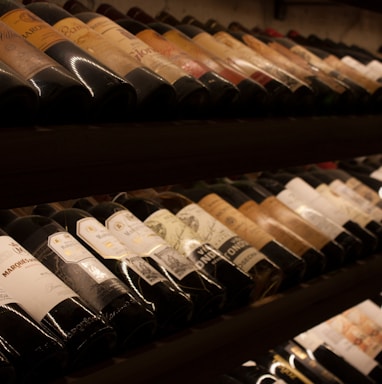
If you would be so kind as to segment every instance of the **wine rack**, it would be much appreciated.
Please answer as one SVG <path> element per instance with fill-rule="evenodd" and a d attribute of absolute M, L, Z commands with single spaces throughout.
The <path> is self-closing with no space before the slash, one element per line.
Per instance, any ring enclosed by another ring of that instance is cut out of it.
<path fill-rule="evenodd" d="M 189 120 L 158 122 L 130 122 L 118 124 L 107 124 L 21 127 L 3 128 L 1 133 L 2 143 L 0 175 L 3 187 L 0 193 L 3 208 L 7 208 L 75 198 L 93 194 L 100 194 L 190 181 L 202 178 L 216 177 L 329 160 L 334 160 L 381 153 L 382 144 L 382 115 L 364 116 L 324 116 L 320 117 Z M 244 308 L 151 343 L 58 380 L 54 384 L 128 383 L 132 384 L 153 383 L 209 383 L 216 375 L 236 366 L 257 353 L 285 340 L 352 305 L 382 291 L 382 255 L 374 255 L 366 259 Z"/>

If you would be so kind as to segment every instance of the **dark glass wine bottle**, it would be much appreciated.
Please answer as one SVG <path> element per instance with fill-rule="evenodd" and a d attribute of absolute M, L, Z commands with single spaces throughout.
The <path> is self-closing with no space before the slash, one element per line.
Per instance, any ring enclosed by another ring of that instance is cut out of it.
<path fill-rule="evenodd" d="M 220 253 L 220 257 L 216 257 L 213 261 L 214 269 L 214 275 L 227 289 L 227 307 L 233 308 L 245 305 L 257 299 L 256 294 L 258 290 L 256 286 L 256 281 L 246 272 L 235 264 L 232 260 L 238 257 L 249 257 L 251 250 L 249 244 L 243 244 L 242 240 L 227 228 L 219 224 L 221 223 L 202 209 L 197 210 L 199 207 L 190 200 L 183 196 L 174 192 L 169 191 L 158 194 L 155 198 L 159 200 L 162 205 L 188 226 L 199 239 L 205 243 L 210 244 Z M 212 225 L 216 236 L 211 236 L 211 231 L 203 231 L 201 223 L 204 223 L 205 229 Z M 182 208 L 188 207 L 188 209 Z"/>
<path fill-rule="evenodd" d="M 239 89 L 230 81 L 220 74 L 221 69 L 216 70 L 218 65 L 201 47 L 196 45 L 192 40 L 175 28 L 166 23 L 160 22 L 155 19 L 138 7 L 133 7 L 128 10 L 127 15 L 138 21 L 143 23 L 162 35 L 167 41 L 178 49 L 178 51 L 174 50 L 177 60 L 172 60 L 184 69 L 191 67 L 187 58 L 193 60 L 195 64 L 199 64 L 200 68 L 199 73 L 195 71 L 195 76 L 209 89 L 212 102 L 212 111 L 209 113 L 221 117 L 231 111 L 236 109 L 235 105 L 238 101 L 239 97 Z M 184 60 L 180 61 L 182 51 L 187 55 Z"/>
<path fill-rule="evenodd" d="M 89 307 L 102 314 L 117 333 L 118 350 L 124 350 L 151 340 L 156 330 L 156 320 L 149 307 L 136 297 L 131 289 L 124 284 L 91 253 L 57 222 L 50 218 L 38 215 L 17 215 L 15 211 L 8 210 L 0 212 L 2 219 L 6 216 L 7 223 L 5 227 L 8 234 L 17 241 L 35 257 L 71 288 L 86 302 Z"/>
<path fill-rule="evenodd" d="M 254 298 L 261 298 L 277 291 L 282 279 L 282 272 L 275 266 L 260 252 L 243 239 L 239 238 L 236 233 L 231 230 L 218 221 L 205 210 L 183 195 L 172 191 L 161 192 L 158 197 L 161 199 L 163 205 L 177 216 L 185 223 L 189 226 L 205 241 L 211 244 L 218 249 L 229 259 L 242 270 L 252 277 L 255 283 L 255 289 Z M 197 219 L 199 225 L 194 225 Z"/>
<path fill-rule="evenodd" d="M 320 231 L 321 231 L 334 241 L 339 243 L 345 249 L 345 263 L 359 258 L 363 251 L 363 244 L 360 239 L 342 226 L 311 206 L 307 204 L 292 191 L 288 189 L 280 182 L 271 178 L 261 177 L 255 179 L 257 183 L 264 187 L 270 192 L 279 200 Z"/>
<path fill-rule="evenodd" d="M 2 61 L 0 56 L 0 82 L 1 86 L 0 91 L 0 105 L 1 121 L 0 126 L 7 126 L 22 125 L 24 124 L 29 125 L 35 122 L 36 116 L 36 112 L 39 107 L 39 98 L 37 93 L 33 86 L 24 79 L 15 71 L 4 62 Z M 19 113 L 15 114 L 14 112 L 17 107 Z"/>
<path fill-rule="evenodd" d="M 24 383 L 39 382 L 43 383 L 60 377 L 65 371 L 67 367 L 67 352 L 63 344 L 45 327 L 38 323 L 0 286 L 1 299 L 0 302 L 0 375 L 1 383 L 7 383 L 7 378 L 14 378 L 9 383 Z"/>
<path fill-rule="evenodd" d="M 96 257 L 137 295 L 154 313 L 158 326 L 158 333 L 169 333 L 185 326 L 191 317 L 193 308 L 189 298 L 160 272 L 152 267 L 146 260 L 127 248 L 99 221 L 92 215 L 83 209 L 75 208 L 65 208 L 50 204 L 43 204 L 35 207 L 34 211 L 50 217 L 59 223 L 89 251 Z"/>
<path fill-rule="evenodd" d="M 326 263 L 325 270 L 329 270 L 337 268 L 343 264 L 345 259 L 345 249 L 337 242 L 326 235 L 315 227 L 278 199 L 274 195 L 259 184 L 255 182 L 241 180 L 232 182 L 233 186 L 239 189 L 252 199 L 258 203 L 267 213 L 314 246 L 317 249 L 324 254 Z"/>
<path fill-rule="evenodd" d="M 291 91 L 292 95 L 285 108 L 289 109 L 289 113 L 294 113 L 300 115 L 305 114 L 310 115 L 316 113 L 316 98 L 313 89 L 309 84 L 290 73 L 285 69 L 274 63 L 252 49 L 233 34 L 230 30 L 214 19 L 210 18 L 204 25 L 204 29 L 218 40 L 234 50 L 240 57 L 244 58 L 253 63 L 260 69 L 272 77 L 285 86 Z"/>
<path fill-rule="evenodd" d="M 363 227 L 351 217 L 330 200 L 324 196 L 305 180 L 293 174 L 286 172 L 278 172 L 268 175 L 264 174 L 264 176 L 269 177 L 281 182 L 286 188 L 290 190 L 303 201 L 348 230 L 362 241 L 363 246 L 361 255 L 364 257 L 370 255 L 375 249 L 377 245 L 377 238 L 368 230 Z"/>
<path fill-rule="evenodd" d="M 28 107 L 36 111 L 34 119 L 42 123 L 55 123 L 59 124 L 65 122 L 71 123 L 84 121 L 87 114 L 88 107 L 91 103 L 91 95 L 84 85 L 65 68 L 32 44 L 9 26 L 1 20 L 0 25 L 0 32 L 2 36 L 0 43 L 0 59 L 9 66 L 27 81 L 36 90 L 38 97 L 38 102 Z M 24 118 L 30 116 L 28 110 L 24 113 L 19 113 L 14 116 L 17 119 Z M 6 102 L 11 103 L 13 99 L 9 93 L 6 101 L 1 103 L 2 107 L 6 108 Z M 23 99 L 20 94 L 18 97 L 18 108 L 22 108 L 23 104 Z M 5 79 L 1 83 L 6 84 Z"/>
<path fill-rule="evenodd" d="M 76 369 L 88 365 L 111 355 L 116 347 L 116 333 L 101 315 L 95 312 L 69 287 L 23 247 L 5 232 L 1 230 L 0 242 L 1 246 L 2 273 L 0 283 L 9 295 L 17 301 L 34 320 L 48 329 L 59 339 L 63 342 L 68 352 L 68 369 Z"/>
<path fill-rule="evenodd" d="M 191 291 L 194 295 L 193 300 L 197 318 L 210 317 L 215 316 L 221 312 L 227 303 L 227 297 L 226 288 L 212 275 L 208 273 L 213 269 L 213 260 L 219 260 L 220 254 L 211 246 L 200 241 L 197 236 L 191 236 L 186 226 L 169 211 L 164 208 L 159 202 L 141 197 L 131 197 L 120 193 L 116 198 L 116 202 L 120 203 L 176 250 L 187 260 L 192 262 L 197 269 L 195 274 L 190 275 L 190 287 Z M 216 271 L 212 271 L 214 275 Z"/>
<path fill-rule="evenodd" d="M 126 119 L 127 111 L 134 108 L 136 104 L 136 92 L 131 83 L 119 76 L 103 65 L 92 56 L 75 44 L 30 10 L 18 2 L 10 0 L 1 0 L 0 5 L 0 19 L 38 48 L 62 65 L 80 80 L 92 95 L 88 119 L 97 121 Z"/>
<path fill-rule="evenodd" d="M 315 384 L 341 384 L 342 382 L 339 378 L 323 366 L 315 359 L 313 355 L 309 355 L 305 350 L 292 340 L 287 341 L 274 347 L 274 351 L 280 355 L 284 359 L 295 369 L 305 375 L 309 380 Z"/>
<path fill-rule="evenodd" d="M 359 225 L 363 230 L 358 236 L 366 243 L 369 244 L 369 254 L 373 253 L 375 250 L 379 249 L 381 240 L 381 224 L 374 220 L 372 216 L 366 213 L 353 203 L 349 202 L 336 192 L 333 193 L 329 185 L 322 180 L 323 176 L 319 178 L 314 175 L 313 172 L 302 172 L 298 174 L 298 176 L 317 191 L 330 203 L 335 207 L 336 207 L 348 217 Z"/>
<path fill-rule="evenodd" d="M 304 261 L 278 242 L 273 237 L 222 197 L 213 191 L 204 184 L 198 183 L 190 187 L 173 186 L 174 190 L 184 195 L 199 205 L 217 219 L 233 231 L 241 238 L 245 240 L 264 255 L 265 270 L 271 273 L 269 284 L 269 292 L 267 292 L 267 286 L 265 293 L 274 292 L 276 288 L 283 289 L 293 286 L 301 282 L 306 267 Z M 280 286 L 279 284 L 281 271 L 282 281 Z M 277 266 L 276 271 L 273 266 Z M 264 281 L 268 280 L 266 277 Z"/>
<path fill-rule="evenodd" d="M 167 117 L 170 112 L 172 113 L 176 103 L 176 98 L 175 89 L 164 79 L 156 74 L 148 68 L 144 66 L 130 54 L 121 49 L 119 45 L 111 41 L 96 31 L 83 21 L 73 15 L 58 5 L 44 2 L 38 2 L 27 5 L 27 8 L 47 22 L 66 37 L 91 55 L 108 68 L 132 84 L 137 96 L 137 102 L 136 111 L 132 110 L 132 114 L 140 117 L 144 116 L 147 120 L 147 110 L 151 110 L 152 113 L 156 118 Z"/>

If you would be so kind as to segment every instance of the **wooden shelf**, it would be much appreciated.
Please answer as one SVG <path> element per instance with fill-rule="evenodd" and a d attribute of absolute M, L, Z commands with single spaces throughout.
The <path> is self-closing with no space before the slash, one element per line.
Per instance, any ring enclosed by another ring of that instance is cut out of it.
<path fill-rule="evenodd" d="M 0 192 L 1 209 L 75 198 L 100 193 L 106 193 L 171 184 L 205 178 L 218 177 L 307 163 L 380 153 L 382 146 L 382 115 L 373 116 L 319 117 L 266 119 L 187 121 L 175 121 L 152 123 L 133 123 L 106 125 L 60 126 L 17 128 L 4 128 L 1 133 L 2 147 L 0 154 L 0 177 L 3 187 Z"/>
<path fill-rule="evenodd" d="M 92 384 L 97 383 L 120 384 L 124 383 L 135 384 L 153 383 L 180 384 L 210 383 L 218 374 L 226 372 L 276 344 L 286 340 L 351 306 L 382 291 L 382 255 L 376 255 L 348 266 L 278 295 L 189 329 L 112 359 L 82 372 L 60 379 L 54 384 Z"/>

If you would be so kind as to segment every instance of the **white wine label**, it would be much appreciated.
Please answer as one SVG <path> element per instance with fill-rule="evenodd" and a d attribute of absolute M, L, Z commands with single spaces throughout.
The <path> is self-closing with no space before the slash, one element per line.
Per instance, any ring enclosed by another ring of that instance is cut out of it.
<path fill-rule="evenodd" d="M 0 289 L 0 306 L 6 305 L 11 303 L 15 303 L 17 301 L 12 297 L 10 296 L 8 292 L 6 292 L 1 286 Z"/>
<path fill-rule="evenodd" d="M 382 203 L 382 199 L 381 198 L 376 191 L 372 189 L 362 182 L 355 178 L 350 178 L 346 181 L 346 185 L 347 185 L 352 189 L 358 193 L 373 204 L 378 206 L 380 207 Z"/>
<path fill-rule="evenodd" d="M 188 260 L 171 246 L 161 237 L 130 212 L 126 209 L 115 213 L 106 220 L 106 227 L 124 244 L 137 254 L 146 257 L 148 256 L 154 259 L 158 264 L 163 266 L 173 275 L 178 279 L 181 280 L 190 273 L 196 270 L 195 266 Z"/>
<path fill-rule="evenodd" d="M 353 344 L 340 333 L 331 327 L 327 322 L 323 322 L 308 331 L 315 334 L 325 342 L 334 352 L 352 365 L 365 375 L 367 375 L 379 364 L 374 359 L 369 356 L 359 348 Z"/>
<path fill-rule="evenodd" d="M 196 204 L 189 204 L 183 208 L 176 214 L 183 222 L 189 226 L 205 241 L 211 244 L 218 249 L 230 260 L 237 266 L 245 271 L 249 271 L 252 267 L 265 257 L 263 254 L 251 246 L 248 242 L 241 238 L 227 227 L 198 205 Z"/>
<path fill-rule="evenodd" d="M 381 81 L 382 77 L 382 64 L 381 62 L 376 60 L 373 60 L 367 64 L 366 67 L 366 71 L 365 73 L 367 76 L 375 81 Z"/>
<path fill-rule="evenodd" d="M 335 180 L 328 185 L 334 192 L 343 197 L 351 203 L 355 204 L 363 211 L 371 216 L 375 220 L 378 222 L 382 221 L 382 209 L 375 206 L 356 192 L 346 185 L 346 184 L 339 180 Z"/>
<path fill-rule="evenodd" d="M 377 169 L 371 173 L 370 174 L 371 177 L 377 179 L 377 180 L 382 181 L 382 167 L 381 167 Z"/>
<path fill-rule="evenodd" d="M 69 233 L 63 232 L 58 232 L 49 236 L 47 245 L 51 249 L 66 263 L 74 263 L 81 267 L 84 271 L 98 283 L 101 283 L 107 280 L 116 278 L 116 276 L 107 268 L 92 254 Z"/>
<path fill-rule="evenodd" d="M 333 240 L 343 231 L 343 228 L 339 225 L 326 217 L 316 210 L 311 207 L 307 205 L 299 199 L 296 196 L 293 192 L 287 189 L 283 189 L 276 197 L 283 203 L 323 233 Z"/>
<path fill-rule="evenodd" d="M 367 67 L 363 64 L 357 60 L 350 56 L 345 56 L 341 58 L 341 60 L 342 62 L 348 65 L 361 73 L 365 74 Z"/>
<path fill-rule="evenodd" d="M 40 322 L 52 308 L 64 300 L 78 295 L 38 260 L 13 239 L 8 236 L 0 236 L 0 284 L 36 321 Z"/>
<path fill-rule="evenodd" d="M 108 18 L 103 16 L 99 16 L 87 22 L 88 25 L 96 31 L 112 41 L 118 44 L 119 47 L 138 61 L 160 75 L 172 84 L 181 77 L 187 74 L 180 68 L 151 47 L 142 40 L 131 33 L 127 30 Z"/>
<path fill-rule="evenodd" d="M 370 300 L 366 300 L 357 305 L 357 306 L 362 312 L 370 318 L 382 328 L 382 308 L 372 301 Z"/>
<path fill-rule="evenodd" d="M 372 222 L 372 217 L 364 212 L 353 204 L 350 203 L 335 192 L 331 190 L 329 186 L 325 184 L 322 184 L 315 189 L 336 206 L 340 209 L 350 218 L 354 221 L 358 223 L 361 227 L 365 227 L 371 220 Z"/>
<path fill-rule="evenodd" d="M 316 335 L 312 332 L 307 331 L 307 332 L 300 333 L 300 334 L 294 337 L 295 341 L 296 341 L 308 351 L 309 351 L 313 352 L 323 344 L 323 340 Z"/>
<path fill-rule="evenodd" d="M 87 217 L 77 221 L 77 235 L 92 248 L 102 257 L 106 259 L 111 259 L 120 260 L 124 262 L 133 270 L 150 284 L 153 285 L 160 281 L 164 280 L 164 277 L 142 258 L 123 245 L 105 226 L 93 217 Z"/>
<path fill-rule="evenodd" d="M 349 217 L 340 209 L 334 204 L 306 182 L 302 178 L 296 177 L 290 181 L 286 184 L 286 188 L 294 192 L 296 196 L 306 203 L 308 205 L 316 209 L 323 214 L 330 218 L 338 224 L 343 225 L 348 221 L 349 221 Z"/>

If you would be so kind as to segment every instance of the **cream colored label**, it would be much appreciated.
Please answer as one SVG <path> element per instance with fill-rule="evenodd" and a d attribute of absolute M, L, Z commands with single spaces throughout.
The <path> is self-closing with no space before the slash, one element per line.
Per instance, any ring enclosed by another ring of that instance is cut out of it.
<path fill-rule="evenodd" d="M 382 221 L 382 209 L 375 206 L 356 192 L 347 186 L 346 184 L 339 180 L 335 180 L 328 185 L 333 191 L 347 200 L 351 203 L 353 203 L 363 211 L 367 214 L 371 216 L 372 218 L 378 222 Z"/>
<path fill-rule="evenodd" d="M 323 232 L 318 230 L 303 219 L 292 210 L 288 207 L 280 202 L 275 196 L 270 196 L 261 202 L 262 209 L 266 211 L 276 219 L 298 234 L 302 238 L 308 241 L 314 246 L 319 249 L 323 247 L 330 241 L 330 237 L 327 237 Z"/>
<path fill-rule="evenodd" d="M 211 193 L 200 200 L 198 204 L 213 216 L 250 244 L 260 251 L 265 245 L 274 240 L 273 237 L 235 208 L 217 195 L 218 194 Z"/>
<path fill-rule="evenodd" d="M 370 318 L 381 328 L 382 328 L 382 311 L 381 307 L 377 305 L 377 304 L 370 300 L 365 300 L 357 305 L 357 309 L 358 307 L 364 314 Z"/>
<path fill-rule="evenodd" d="M 62 301 L 72 297 L 79 296 L 46 267 L 19 244 L 9 236 L 0 236 L 0 286 L 22 306 L 36 321 L 40 322 L 46 315 L 49 311 Z"/>
<path fill-rule="evenodd" d="M 107 280 L 116 278 L 115 277 L 108 268 L 106 268 L 103 264 L 69 233 L 65 232 L 58 232 L 49 236 L 47 245 L 51 249 L 66 263 L 72 263 L 76 264 L 80 267 L 94 280 L 99 284 Z"/>
<path fill-rule="evenodd" d="M 342 227 L 326 217 L 318 211 L 305 204 L 301 200 L 296 197 L 292 191 L 285 189 L 277 195 L 278 199 L 298 214 L 304 219 L 317 228 L 326 235 L 333 240 L 343 231 Z"/>
<path fill-rule="evenodd" d="M 105 226 L 93 217 L 87 217 L 77 221 L 77 235 L 101 256 L 105 259 L 111 259 L 120 260 L 124 262 L 134 271 L 152 286 L 163 279 L 162 275 L 157 271 L 141 257 L 125 247 Z"/>
<path fill-rule="evenodd" d="M 342 357 L 365 375 L 367 375 L 379 364 L 359 348 L 353 344 L 339 332 L 337 331 L 326 322 L 324 322 L 312 328 L 309 332 L 314 334 L 330 347 L 335 353 Z"/>
<path fill-rule="evenodd" d="M 357 60 L 350 56 L 345 56 L 341 58 L 341 61 L 347 65 L 360 72 L 361 73 L 365 73 L 367 68 L 366 66 Z"/>
<path fill-rule="evenodd" d="M 5 291 L 1 286 L 0 288 L 0 306 L 3 306 L 11 303 L 15 303 L 16 302 L 9 294 L 9 293 Z"/>
<path fill-rule="evenodd" d="M 108 18 L 106 17 L 100 16 L 87 22 L 88 25 L 96 31 L 115 43 L 128 54 L 141 63 L 149 68 L 172 84 L 187 73 L 157 52 L 150 46 L 137 37 Z"/>
<path fill-rule="evenodd" d="M 364 228 L 372 220 L 371 216 L 366 214 L 352 204 L 351 204 L 339 195 L 332 191 L 329 186 L 325 184 L 322 184 L 316 188 L 316 190 L 340 209 L 350 218 Z"/>
<path fill-rule="evenodd" d="M 338 207 L 327 198 L 299 177 L 296 177 L 290 181 L 286 184 L 286 188 L 294 192 L 296 196 L 306 203 L 308 205 L 316 209 L 324 215 L 330 218 L 335 222 L 343 226 L 349 219 L 348 215 L 346 214 Z"/>
<path fill-rule="evenodd" d="M 373 60 L 366 65 L 366 70 L 365 75 L 366 75 L 370 78 L 375 81 L 379 81 L 380 82 L 382 78 L 382 63 L 379 61 Z"/>
<path fill-rule="evenodd" d="M 351 178 L 346 181 L 346 185 L 347 185 L 373 204 L 381 204 L 382 201 L 381 198 L 377 192 L 369 187 L 365 184 L 355 178 Z"/>
<path fill-rule="evenodd" d="M 371 173 L 370 174 L 371 177 L 377 179 L 377 180 L 382 181 L 382 167 L 381 167 L 377 169 Z"/>
<path fill-rule="evenodd" d="M 126 76 L 129 72 L 138 67 L 138 64 L 116 46 L 79 19 L 75 17 L 68 17 L 57 22 L 54 27 L 70 40 L 77 44 L 91 55 L 107 66 L 122 77 Z"/>
<path fill-rule="evenodd" d="M 255 65 L 257 68 L 263 71 L 286 86 L 293 92 L 295 91 L 303 85 L 302 83 L 291 75 L 276 66 L 270 61 L 266 59 L 262 56 L 229 34 L 225 32 L 219 32 L 213 35 L 217 40 L 234 50 L 238 56 L 239 56 L 243 59 L 248 61 Z"/>
<path fill-rule="evenodd" d="M 196 269 L 193 264 L 173 248 L 161 237 L 130 212 L 126 209 L 115 213 L 107 219 L 105 225 L 121 242 L 138 255 L 145 257 L 149 256 L 165 268 L 178 279 L 181 280 Z"/>
<path fill-rule="evenodd" d="M 189 204 L 180 210 L 177 215 L 182 221 L 193 229 L 205 241 L 210 243 L 218 249 L 230 260 L 237 266 L 245 271 L 248 271 L 261 260 L 266 257 L 254 248 L 246 241 L 237 236 L 237 234 L 224 225 L 197 204 Z"/>
<path fill-rule="evenodd" d="M 44 51 L 59 42 L 66 41 L 66 38 L 46 22 L 27 9 L 16 9 L 9 12 L 0 17 L 0 20 L 2 20 L 28 41 L 41 50 Z"/>
<path fill-rule="evenodd" d="M 209 68 L 205 66 L 201 63 L 195 60 L 184 51 L 180 49 L 173 43 L 169 41 L 164 37 L 155 31 L 150 29 L 147 29 L 137 33 L 137 37 L 145 42 L 155 50 L 161 54 L 182 69 L 187 73 L 193 76 L 198 79 L 207 72 L 209 71 Z"/>
<path fill-rule="evenodd" d="M 39 72 L 46 68 L 58 66 L 57 62 L 50 58 L 49 56 L 42 53 L 36 47 L 29 43 L 18 33 L 17 33 L 4 22 L 0 21 L 0 54 L 2 61 L 12 67 L 16 68 L 17 70 L 24 78 L 29 79 Z"/>

